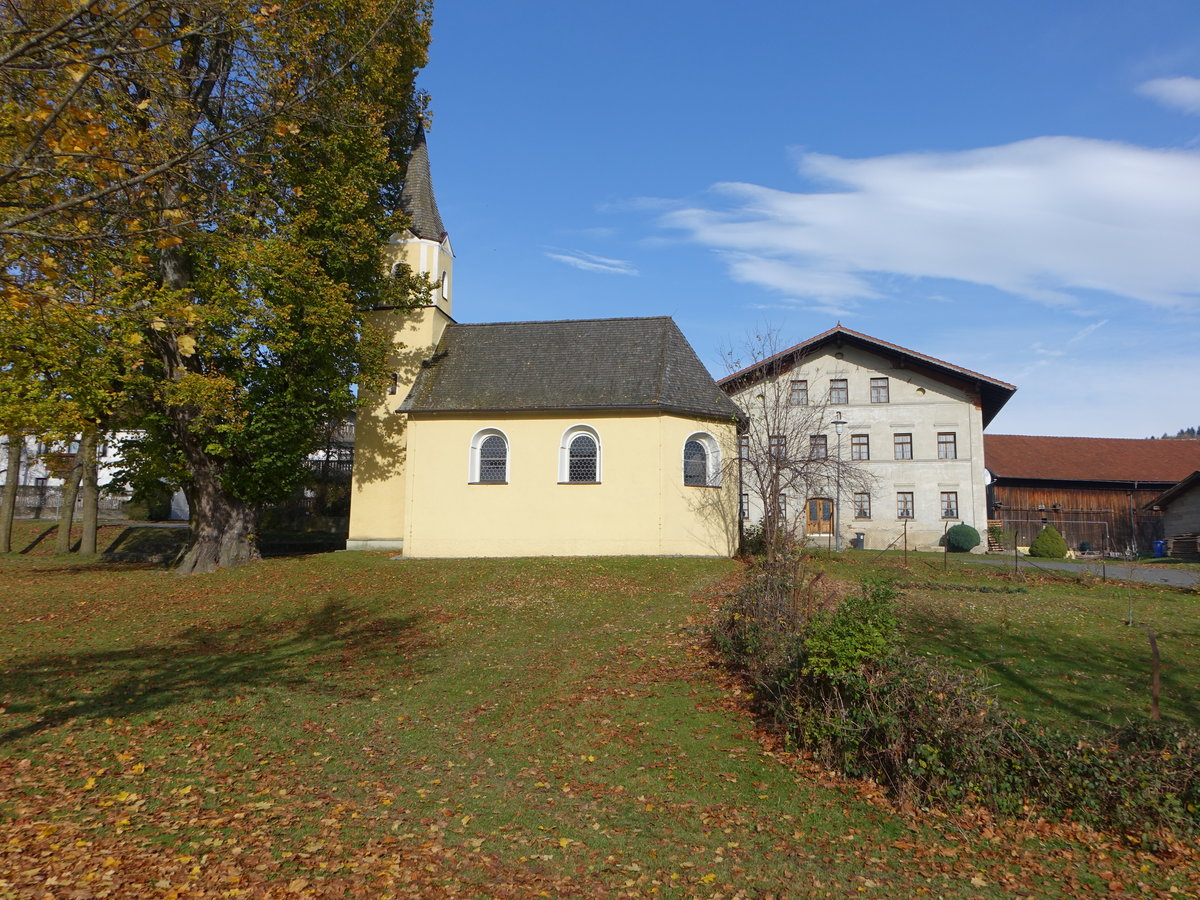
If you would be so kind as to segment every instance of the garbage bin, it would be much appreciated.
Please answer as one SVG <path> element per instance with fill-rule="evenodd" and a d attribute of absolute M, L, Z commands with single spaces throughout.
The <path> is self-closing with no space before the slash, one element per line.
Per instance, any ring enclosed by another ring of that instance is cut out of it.
<path fill-rule="evenodd" d="M 861 550 L 865 549 L 865 533 L 861 532 L 855 532 L 855 536 L 852 542 L 853 549 Z"/>
<path fill-rule="evenodd" d="M 1152 554 L 1154 558 L 1162 558 L 1166 556 L 1166 548 L 1167 542 L 1164 540 L 1155 540 L 1152 544 Z"/>

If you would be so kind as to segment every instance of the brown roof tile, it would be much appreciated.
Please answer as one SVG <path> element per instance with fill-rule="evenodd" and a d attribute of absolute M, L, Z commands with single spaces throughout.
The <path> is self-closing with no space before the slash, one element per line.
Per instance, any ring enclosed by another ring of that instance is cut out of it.
<path fill-rule="evenodd" d="M 1079 481 L 1175 483 L 1200 467 L 1200 441 L 1036 436 L 984 434 L 985 465 L 998 478 Z"/>

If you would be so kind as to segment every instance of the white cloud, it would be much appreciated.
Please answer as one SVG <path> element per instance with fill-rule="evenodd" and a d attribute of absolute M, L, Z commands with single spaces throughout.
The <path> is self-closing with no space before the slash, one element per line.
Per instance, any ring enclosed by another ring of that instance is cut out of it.
<path fill-rule="evenodd" d="M 721 183 L 713 189 L 724 203 L 667 212 L 659 221 L 722 253 L 733 279 L 842 308 L 883 295 L 881 276 L 951 279 L 995 288 L 1052 306 L 1079 309 L 1090 302 L 1089 292 L 1102 292 L 1169 309 L 1200 309 L 1200 152 L 1145 148 L 1085 138 L 1043 137 L 1001 146 L 949 153 L 906 154 L 854 160 L 812 153 L 798 155 L 801 173 L 829 188 L 823 192 L 791 192 L 745 183 Z"/>
<path fill-rule="evenodd" d="M 581 251 L 569 250 L 558 251 L 546 250 L 545 255 L 550 258 L 564 263 L 570 266 L 586 271 L 635 276 L 639 274 L 637 268 L 629 261 L 603 257 Z"/>
<path fill-rule="evenodd" d="M 1142 83 L 1137 88 L 1138 92 L 1169 108 L 1191 115 L 1200 115 L 1200 79 L 1192 77 L 1175 77 L 1171 78 L 1155 78 Z"/>

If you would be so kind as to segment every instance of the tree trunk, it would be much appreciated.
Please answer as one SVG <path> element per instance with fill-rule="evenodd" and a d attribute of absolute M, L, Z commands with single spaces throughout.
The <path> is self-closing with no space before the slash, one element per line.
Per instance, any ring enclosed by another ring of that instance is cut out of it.
<path fill-rule="evenodd" d="M 83 433 L 80 448 L 82 459 L 82 534 L 79 553 L 93 556 L 97 551 L 98 506 L 99 496 L 96 450 L 97 452 L 98 432 L 94 426 L 89 426 Z"/>
<path fill-rule="evenodd" d="M 7 439 L 6 452 L 6 481 L 0 497 L 0 553 L 12 552 L 11 544 L 13 519 L 15 514 L 17 491 L 20 474 L 20 463 L 24 440 L 21 434 L 10 434 Z"/>
<path fill-rule="evenodd" d="M 55 549 L 55 554 L 67 554 L 71 552 L 71 532 L 73 527 L 75 507 L 82 474 L 82 444 L 76 454 L 71 468 L 64 480 Z"/>
<path fill-rule="evenodd" d="M 261 559 L 255 533 L 256 511 L 248 504 L 225 491 L 215 473 L 207 468 L 193 471 L 193 482 L 188 494 L 192 524 L 192 544 L 176 569 L 176 574 L 187 575 L 208 573 L 220 568 L 236 566 Z"/>

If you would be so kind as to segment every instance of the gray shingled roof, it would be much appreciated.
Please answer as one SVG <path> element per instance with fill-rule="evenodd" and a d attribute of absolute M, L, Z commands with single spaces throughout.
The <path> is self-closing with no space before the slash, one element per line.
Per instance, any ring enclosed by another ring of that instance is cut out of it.
<path fill-rule="evenodd" d="M 401 195 L 401 208 L 410 219 L 409 229 L 419 238 L 440 241 L 447 235 L 438 210 L 433 190 L 427 146 L 423 124 L 418 123 L 414 144 L 406 172 Z"/>
<path fill-rule="evenodd" d="M 726 419 L 741 417 L 737 406 L 720 390 L 671 317 L 657 317 L 504 323 L 448 326 L 432 359 L 425 364 L 401 409 L 417 413 L 450 412 L 633 409 L 655 410 Z"/>

